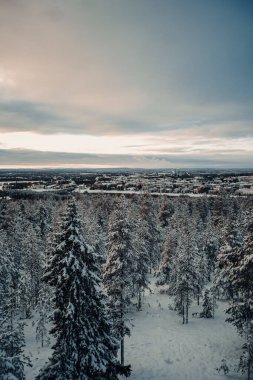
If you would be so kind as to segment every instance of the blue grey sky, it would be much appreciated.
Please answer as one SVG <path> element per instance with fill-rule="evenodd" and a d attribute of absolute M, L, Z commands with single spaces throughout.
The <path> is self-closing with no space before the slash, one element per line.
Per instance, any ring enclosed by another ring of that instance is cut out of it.
<path fill-rule="evenodd" d="M 192 167 L 253 167 L 253 0 L 71 0 L 0 0 L 0 166 L 69 166 Z"/>

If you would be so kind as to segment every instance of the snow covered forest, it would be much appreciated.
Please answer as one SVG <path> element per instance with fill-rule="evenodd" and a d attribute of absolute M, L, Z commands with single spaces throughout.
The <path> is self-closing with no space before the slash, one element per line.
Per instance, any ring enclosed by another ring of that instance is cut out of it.
<path fill-rule="evenodd" d="M 210 380 L 224 378 L 229 375 L 234 379 L 253 379 L 253 199 L 232 197 L 173 197 L 144 195 L 79 194 L 75 198 L 44 194 L 0 201 L 0 380 L 85 380 L 122 379 L 129 376 L 133 379 Z M 170 360 L 173 351 L 178 359 Z M 149 362 L 153 363 L 153 370 L 147 368 Z M 175 351 L 181 341 L 180 350 Z"/>

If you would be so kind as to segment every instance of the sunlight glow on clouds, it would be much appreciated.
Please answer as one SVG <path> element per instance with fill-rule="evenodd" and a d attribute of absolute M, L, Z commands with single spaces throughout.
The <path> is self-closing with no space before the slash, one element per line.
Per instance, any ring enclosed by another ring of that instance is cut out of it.
<path fill-rule="evenodd" d="M 253 82 L 252 67 L 253 3 L 249 0 L 243 2 L 203 2 L 196 0 L 175 2 L 171 0 L 128 0 L 91 0 L 61 0 L 37 2 L 30 0 L 1 0 L 0 5 L 0 142 L 2 150 L 0 163 L 12 165 L 16 159 L 22 160 L 25 150 L 29 149 L 29 158 L 23 160 L 25 165 L 39 165 L 39 158 L 47 165 L 61 165 L 67 165 L 66 159 L 75 160 L 68 165 L 78 165 L 77 156 L 63 155 L 63 153 L 76 154 L 114 155 L 119 161 L 108 159 L 107 165 L 126 166 L 216 165 L 234 165 L 252 165 L 253 119 Z M 97 156 L 93 163 L 89 156 L 89 165 L 104 165 L 103 159 Z M 50 158 L 48 163 L 43 153 L 47 151 Z M 19 157 L 12 152 L 19 147 Z M 62 153 L 54 157 L 53 152 Z M 140 158 L 150 154 L 148 159 Z"/>
<path fill-rule="evenodd" d="M 124 136 L 124 139 L 120 136 L 105 136 L 103 137 L 87 135 L 61 135 L 63 134 L 49 136 L 51 137 L 49 139 L 47 135 L 40 135 L 38 140 L 38 135 L 24 132 L 18 133 L 7 133 L 2 135 L 1 141 L 6 149 L 13 149 L 18 146 L 27 149 L 34 149 L 35 145 L 37 150 L 47 151 L 77 153 L 93 153 L 112 154 L 110 153 L 118 154 L 137 153 L 140 146 L 147 141 L 150 143 L 151 136 L 142 137 L 134 136 Z M 133 148 L 128 147 L 132 144 L 134 144 Z"/>

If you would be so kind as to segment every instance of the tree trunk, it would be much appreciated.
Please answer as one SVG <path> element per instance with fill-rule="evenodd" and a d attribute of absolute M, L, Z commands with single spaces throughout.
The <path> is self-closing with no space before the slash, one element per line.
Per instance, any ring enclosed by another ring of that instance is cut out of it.
<path fill-rule="evenodd" d="M 187 295 L 186 309 L 186 319 L 185 323 L 188 324 L 188 320 L 189 308 L 189 300 Z"/>
<path fill-rule="evenodd" d="M 121 294 L 120 298 L 121 306 L 120 314 L 121 322 L 121 341 L 120 345 L 121 349 L 121 364 L 123 367 L 124 363 L 124 318 L 123 320 L 124 316 L 123 295 L 123 287 L 121 284 Z"/>
<path fill-rule="evenodd" d="M 138 294 L 138 310 L 142 309 L 141 308 L 141 289 L 140 287 Z"/>
<path fill-rule="evenodd" d="M 189 291 L 187 286 L 186 301 L 186 324 L 188 324 L 188 320 L 189 306 Z"/>
<path fill-rule="evenodd" d="M 132 297 L 134 297 L 135 293 L 135 285 L 133 280 L 132 282 Z"/>
<path fill-rule="evenodd" d="M 185 308 L 183 303 L 182 311 L 183 323 L 184 325 L 185 323 Z"/>
<path fill-rule="evenodd" d="M 124 337 L 122 337 L 121 342 L 121 365 L 124 366 Z"/>

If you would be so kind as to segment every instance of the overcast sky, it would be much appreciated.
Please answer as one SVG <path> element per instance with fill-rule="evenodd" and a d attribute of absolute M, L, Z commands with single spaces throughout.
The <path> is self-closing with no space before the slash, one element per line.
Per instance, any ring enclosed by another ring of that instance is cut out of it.
<path fill-rule="evenodd" d="M 0 167 L 20 166 L 155 167 L 253 167 L 253 0 L 49 0 L 0 0 Z"/>

